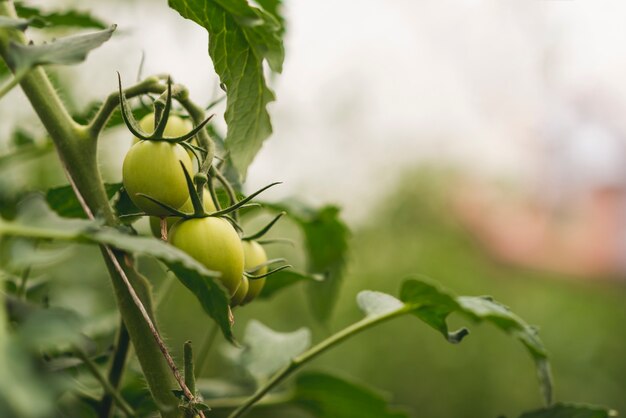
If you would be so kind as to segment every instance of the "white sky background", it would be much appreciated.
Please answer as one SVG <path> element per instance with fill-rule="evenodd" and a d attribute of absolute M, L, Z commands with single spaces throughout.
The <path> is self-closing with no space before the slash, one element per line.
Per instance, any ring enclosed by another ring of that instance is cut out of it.
<path fill-rule="evenodd" d="M 270 108 L 275 134 L 268 140 L 249 171 L 249 191 L 277 179 L 285 182 L 272 196 L 303 195 L 313 203 L 334 202 L 344 206 L 348 216 L 358 220 L 377 199 L 379 190 L 395 180 L 404 167 L 431 160 L 451 162 L 489 173 L 522 178 L 532 176 L 535 169 L 535 129 L 555 91 L 569 96 L 580 90 L 599 89 L 611 95 L 619 114 L 624 114 L 626 98 L 626 1 L 595 2 L 584 0 L 470 1 L 448 0 L 417 1 L 327 0 L 284 0 L 288 24 L 285 71 L 272 82 L 278 99 Z M 115 70 L 120 70 L 127 85 L 134 81 L 142 49 L 146 54 L 144 74 L 168 72 L 191 89 L 192 98 L 203 104 L 209 101 L 215 89 L 215 79 L 207 51 L 207 32 L 168 8 L 165 1 L 116 1 L 74 1 L 78 8 L 91 8 L 96 16 L 119 25 L 117 37 L 92 53 L 86 63 L 68 70 L 83 96 L 81 102 L 103 97 L 116 88 Z M 119 179 L 122 159 L 130 140 L 130 134 L 120 133 L 103 141 L 103 152 L 115 161 L 106 174 L 113 180 Z M 20 93 L 14 93 L 0 107 L 3 116 L 13 109 Z M 23 111 L 15 121 L 30 116 L 28 108 Z M 31 2 L 50 7 L 50 1 Z"/>

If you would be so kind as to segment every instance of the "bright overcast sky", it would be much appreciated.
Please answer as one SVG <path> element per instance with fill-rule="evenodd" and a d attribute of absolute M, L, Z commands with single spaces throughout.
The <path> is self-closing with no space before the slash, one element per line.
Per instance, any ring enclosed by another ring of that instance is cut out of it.
<path fill-rule="evenodd" d="M 350 215 L 361 216 L 360 208 L 376 199 L 372 189 L 393 181 L 400 169 L 423 160 L 444 159 L 494 172 L 523 175 L 533 157 L 528 150 L 545 103 L 557 92 L 564 94 L 597 87 L 626 98 L 626 24 L 626 1 L 544 0 L 515 1 L 401 0 L 384 2 L 368 0 L 284 0 L 288 26 L 285 72 L 273 81 L 278 100 L 271 108 L 275 131 L 249 171 L 251 189 L 277 179 L 285 182 L 278 194 L 305 194 L 314 202 L 334 201 L 343 204 Z M 146 53 L 145 73 L 168 72 L 191 89 L 192 96 L 200 102 L 209 101 L 215 86 L 211 63 L 207 56 L 207 32 L 168 9 L 165 1 L 117 1 L 76 1 L 77 7 L 93 7 L 94 14 L 119 25 L 117 37 L 93 53 L 88 62 L 72 69 L 72 75 L 89 100 L 104 95 L 115 89 L 115 71 L 120 69 L 127 83 L 133 82 L 142 50 Z M 112 140 L 105 152 L 119 149 L 119 165 L 126 139 Z M 41 0 L 35 3 L 47 5 L 53 2 Z"/>

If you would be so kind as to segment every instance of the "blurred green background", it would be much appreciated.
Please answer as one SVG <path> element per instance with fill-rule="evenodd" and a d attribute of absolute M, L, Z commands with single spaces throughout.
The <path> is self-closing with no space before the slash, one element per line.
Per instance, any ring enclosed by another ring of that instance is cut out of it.
<path fill-rule="evenodd" d="M 328 327 L 315 326 L 314 341 L 362 317 L 355 303 L 355 295 L 362 289 L 373 289 L 396 294 L 403 279 L 417 275 L 433 278 L 457 294 L 492 296 L 537 327 L 551 355 L 557 400 L 600 404 L 626 411 L 626 382 L 623 377 L 626 372 L 625 284 L 600 278 L 572 278 L 510 268 L 494 261 L 483 252 L 453 216 L 450 210 L 448 189 L 451 179 L 444 170 L 424 169 L 406 173 L 404 182 L 382 199 L 365 223 L 354 229 L 348 271 L 333 318 Z M 470 327 L 471 335 L 458 345 L 450 345 L 438 334 L 415 318 L 407 317 L 383 325 L 353 338 L 315 361 L 310 369 L 336 372 L 387 392 L 393 403 L 409 407 L 415 417 L 476 417 L 517 416 L 520 412 L 540 406 L 541 400 L 532 361 L 520 343 L 487 325 L 472 324 L 461 318 L 452 318 L 452 325 Z M 257 302 L 236 313 L 236 329 L 241 337 L 246 321 L 254 318 L 279 331 L 287 332 L 312 323 L 304 295 L 305 287 L 296 286 L 278 294 L 273 300 Z M 164 304 L 161 318 L 166 334 L 177 347 L 193 332 L 206 332 L 206 325 L 188 318 L 190 308 L 199 315 L 200 310 L 184 289 L 177 289 Z M 216 349 L 204 374 L 215 377 L 223 363 Z"/>

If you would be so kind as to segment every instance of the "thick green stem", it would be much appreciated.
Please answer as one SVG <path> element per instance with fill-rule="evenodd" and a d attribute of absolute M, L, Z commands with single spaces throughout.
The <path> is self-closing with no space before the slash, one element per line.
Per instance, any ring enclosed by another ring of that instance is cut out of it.
<path fill-rule="evenodd" d="M 404 307 L 379 316 L 368 317 L 347 327 L 294 358 L 290 363 L 272 377 L 239 407 L 228 416 L 228 418 L 236 418 L 241 416 L 266 395 L 271 390 L 279 384 L 291 374 L 308 362 L 324 352 L 350 337 L 373 326 L 406 313 L 408 309 Z"/>
<path fill-rule="evenodd" d="M 42 68 L 38 67 L 28 72 L 20 82 L 23 91 L 54 142 L 57 152 L 71 184 L 88 214 L 100 216 L 108 225 L 115 225 L 117 220 L 109 203 L 98 168 L 94 130 L 78 124 L 71 118 Z M 127 263 L 124 254 L 114 254 L 106 247 L 102 247 L 105 262 L 111 277 L 119 309 L 128 331 L 152 394 L 163 418 L 180 418 L 182 413 L 178 410 L 178 400 L 170 390 L 175 387 L 170 370 L 152 333 L 139 308 L 131 296 L 122 276 L 124 272 L 149 313 L 151 310 L 150 288 L 146 279 L 138 275 L 130 263 Z M 24 34 L 16 29 L 4 28 L 0 31 L 0 54 L 7 64 L 9 42 L 28 44 Z M 0 15 L 15 17 L 15 11 L 12 1 L 0 1 Z M 99 123 L 104 124 L 109 117 L 103 113 Z"/>

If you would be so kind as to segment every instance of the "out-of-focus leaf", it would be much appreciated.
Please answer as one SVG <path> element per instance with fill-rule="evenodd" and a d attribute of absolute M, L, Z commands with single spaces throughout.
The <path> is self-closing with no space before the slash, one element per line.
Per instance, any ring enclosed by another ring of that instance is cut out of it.
<path fill-rule="evenodd" d="M 261 147 L 263 142 L 273 132 L 267 107 L 268 103 L 274 100 L 274 94 L 267 85 L 264 74 L 263 63 L 266 59 L 272 71 L 281 72 L 284 58 L 284 50 L 282 38 L 282 26 L 272 14 L 262 9 L 251 6 L 246 0 L 169 0 L 168 4 L 185 18 L 190 19 L 206 29 L 209 34 L 209 54 L 213 61 L 214 67 L 227 94 L 227 103 L 225 118 L 228 127 L 226 146 L 230 153 L 234 166 L 244 179 L 248 167 Z"/>
<path fill-rule="evenodd" d="M 241 364 L 257 381 L 262 382 L 272 374 L 288 364 L 292 358 L 301 353 L 309 347 L 311 340 L 311 332 L 306 328 L 301 328 L 293 332 L 287 333 L 281 333 L 273 330 L 264 325 L 260 322 L 255 320 L 251 320 L 246 327 L 245 334 L 243 339 L 244 349 L 241 353 L 240 360 Z"/>
<path fill-rule="evenodd" d="M 29 25 L 31 23 L 28 19 L 12 18 L 5 16 L 0 16 L 0 28 L 12 28 L 22 30 L 26 29 Z"/>
<path fill-rule="evenodd" d="M 130 235 L 114 228 L 102 227 L 95 222 L 73 219 L 55 218 L 52 213 L 39 214 L 39 222 L 32 225 L 0 220 L 0 237 L 4 234 L 13 236 L 36 237 L 42 239 L 60 239 L 68 241 L 103 244 L 131 253 L 150 256 L 156 258 L 165 264 L 176 276 L 196 297 L 207 314 L 217 322 L 226 338 L 230 341 L 234 341 L 233 335 L 229 318 L 229 307 L 230 297 L 217 278 L 219 273 L 210 271 L 186 253 L 160 240 L 153 238 Z M 30 210 L 34 212 L 41 210 L 35 204 Z M 36 227 L 45 221 L 42 228 Z"/>
<path fill-rule="evenodd" d="M 36 418 L 48 415 L 54 407 L 54 395 L 48 385 L 36 375 L 26 349 L 22 345 L 14 336 L 9 334 L 8 323 L 4 306 L 4 296 L 0 293 L 0 335 L 0 393 L 0 416 L 17 416 L 25 418 Z"/>
<path fill-rule="evenodd" d="M 20 2 L 15 4 L 16 11 L 19 16 L 23 18 L 35 18 L 29 26 L 40 28 L 48 26 L 57 27 L 70 27 L 83 28 L 106 29 L 109 25 L 97 18 L 92 16 L 89 12 L 74 10 L 74 9 L 63 11 L 43 11 L 38 8 L 24 5 Z"/>
<path fill-rule="evenodd" d="M 22 73 L 36 66 L 53 64 L 66 65 L 79 63 L 85 60 L 89 52 L 109 40 L 116 27 L 112 26 L 105 30 L 87 34 L 76 35 L 58 39 L 49 43 L 40 45 L 22 45 L 14 43 L 9 44 L 8 57 L 16 73 Z"/>
<path fill-rule="evenodd" d="M 314 281 L 319 282 L 320 280 L 314 276 L 308 275 L 292 270 L 283 270 L 269 276 L 259 296 L 262 299 L 267 299 L 272 297 L 277 292 L 294 284 L 301 282 Z"/>
<path fill-rule="evenodd" d="M 10 142 L 13 146 L 11 150 L 4 154 L 0 154 L 0 169 L 4 166 L 10 166 L 14 164 L 28 159 L 35 158 L 45 155 L 52 151 L 54 148 L 51 141 L 47 138 L 43 141 L 38 141 L 26 132 L 20 129 L 16 129 L 11 135 Z"/>
<path fill-rule="evenodd" d="M 280 211 L 285 211 L 288 217 L 295 221 L 304 233 L 308 261 L 307 270 L 310 275 L 318 275 L 325 278 L 322 282 L 309 283 L 307 291 L 310 306 L 315 317 L 321 321 L 326 321 L 330 316 L 337 298 L 347 258 L 348 248 L 349 230 L 345 223 L 341 220 L 339 208 L 331 205 L 316 209 L 294 200 L 277 203 L 264 203 L 264 206 Z"/>
<path fill-rule="evenodd" d="M 604 407 L 587 405 L 581 405 L 557 403 L 551 406 L 522 414 L 519 418 L 602 418 L 617 417 L 619 414 L 615 411 Z"/>
<path fill-rule="evenodd" d="M 19 336 L 24 343 L 33 350 L 46 350 L 50 349 L 61 350 L 70 350 L 74 344 L 78 344 L 82 339 L 80 334 L 81 326 L 81 320 L 77 313 L 66 309 L 56 308 L 50 308 L 48 309 L 37 309 L 31 312 L 21 324 L 19 330 Z"/>
<path fill-rule="evenodd" d="M 51 209 L 55 211 L 59 216 L 67 218 L 77 218 L 86 219 L 87 217 L 83 210 L 70 185 L 66 185 L 49 189 L 46 193 L 46 200 Z M 120 188 L 122 183 L 105 183 L 105 187 L 108 198 L 111 199 Z"/>
<path fill-rule="evenodd" d="M 299 375 L 296 380 L 296 390 L 294 403 L 310 412 L 317 418 L 408 418 L 407 414 L 396 409 L 390 408 L 386 397 L 362 385 L 328 374 L 316 372 L 307 372 Z"/>

